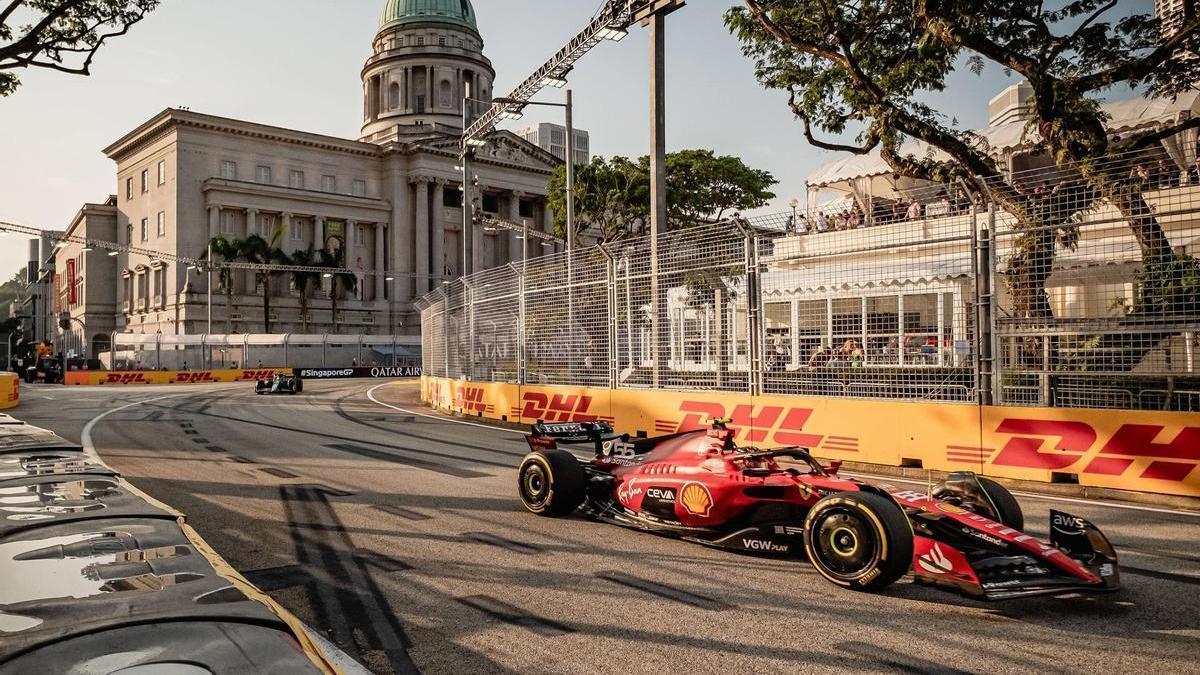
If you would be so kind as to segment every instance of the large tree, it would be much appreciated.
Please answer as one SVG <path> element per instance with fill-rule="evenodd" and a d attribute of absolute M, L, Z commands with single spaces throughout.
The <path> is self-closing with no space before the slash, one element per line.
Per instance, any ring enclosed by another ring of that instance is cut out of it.
<path fill-rule="evenodd" d="M 277 230 L 269 241 L 255 234 L 236 242 L 239 260 L 256 265 L 287 265 L 291 259 L 277 246 L 281 231 Z M 256 281 L 261 290 L 263 309 L 264 333 L 271 334 L 271 299 L 273 291 L 273 282 L 281 273 L 269 268 L 255 272 Z"/>
<path fill-rule="evenodd" d="M 217 235 L 210 240 L 206 250 L 201 254 L 201 259 L 217 269 L 220 289 L 225 297 L 225 332 L 228 336 L 232 331 L 232 305 L 234 270 L 226 264 L 219 264 L 218 260 L 222 263 L 236 262 L 240 257 L 240 248 L 237 240 L 228 239 L 222 235 Z"/>
<path fill-rule="evenodd" d="M 1070 244 L 1079 237 L 1075 217 L 1104 197 L 1124 213 L 1144 253 L 1143 292 L 1133 311 L 1182 311 L 1195 304 L 1179 292 L 1181 275 L 1195 274 L 1195 262 L 1174 252 L 1140 192 L 1147 186 L 1127 180 L 1129 167 L 1116 159 L 1198 123 L 1194 119 L 1175 127 L 1113 143 L 1106 132 L 1097 96 L 1117 84 L 1161 92 L 1196 82 L 1195 67 L 1171 57 L 1182 48 L 1195 48 L 1198 17 L 1189 16 L 1176 36 L 1159 42 L 1155 18 L 1140 13 L 1109 21 L 1116 0 L 1077 0 L 1048 7 L 1034 0 L 860 0 L 851 4 L 829 0 L 745 0 L 745 7 L 730 10 L 725 19 L 756 64 L 757 77 L 766 87 L 784 90 L 810 144 L 826 149 L 863 154 L 878 150 L 894 172 L 907 177 L 943 183 L 963 183 L 972 191 L 984 191 L 1017 220 L 1018 237 L 1008 263 L 1008 283 L 1017 317 L 1051 318 L 1045 283 L 1052 269 L 1058 241 Z M 924 102 L 927 94 L 944 90 L 951 75 L 965 64 L 980 72 L 988 60 L 1023 75 L 1033 87 L 1038 146 L 1064 170 L 1059 190 L 1029 191 L 1006 175 L 981 137 L 960 129 Z M 919 139 L 947 153 L 946 161 L 908 155 L 900 150 L 905 139 Z M 818 135 L 841 135 L 857 131 L 855 143 L 820 139 Z"/>
<path fill-rule="evenodd" d="M 680 229 L 720 219 L 732 211 L 760 208 L 776 195 L 769 190 L 777 181 L 769 172 L 749 167 L 740 158 L 716 155 L 713 151 L 696 149 L 667 154 L 667 173 L 668 229 Z M 635 161 L 618 156 L 608 160 L 598 157 L 589 164 L 576 168 L 576 212 L 578 229 L 595 231 L 604 242 L 647 233 L 650 204 L 650 177 L 649 158 L 644 156 Z M 565 167 L 558 167 L 549 184 L 550 206 L 555 212 L 556 231 L 561 236 L 566 232 L 566 212 Z"/>
<path fill-rule="evenodd" d="M 309 333 L 310 320 L 309 315 L 309 300 L 312 289 L 320 286 L 321 274 L 313 271 L 296 269 L 290 272 L 293 287 L 299 295 L 299 299 L 302 329 L 302 333 Z M 320 261 L 311 244 L 307 249 L 301 249 L 293 252 L 287 264 L 300 268 L 310 268 L 319 266 Z"/>
<path fill-rule="evenodd" d="M 160 0 L 0 0 L 0 96 L 11 94 L 21 82 L 13 70 L 32 68 L 44 68 L 74 74 L 89 75 L 93 60 L 97 52 L 107 40 L 124 34 L 160 4 Z"/>

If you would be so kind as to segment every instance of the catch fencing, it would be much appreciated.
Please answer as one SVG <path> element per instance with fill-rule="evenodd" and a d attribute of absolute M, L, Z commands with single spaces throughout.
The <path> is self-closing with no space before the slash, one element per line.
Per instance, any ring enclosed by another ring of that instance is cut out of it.
<path fill-rule="evenodd" d="M 1144 153 L 1115 159 L 1107 174 L 1127 176 L 1102 195 L 1074 173 L 1044 166 L 973 188 L 929 185 L 896 190 L 891 198 L 855 199 L 802 211 L 674 228 L 657 238 L 637 237 L 535 258 L 446 283 L 419 301 L 425 374 L 479 382 L 730 392 L 1008 405 L 1198 411 L 1200 407 L 1200 376 L 1196 362 L 1200 333 L 1200 271 L 1194 256 L 1200 244 L 1200 174 L 1161 175 L 1144 169 L 1158 158 Z"/>
<path fill-rule="evenodd" d="M 97 355 L 97 369 L 117 371 L 196 371 L 261 368 L 282 368 L 417 367 L 421 364 L 420 339 L 416 336 L 370 335 L 296 334 L 174 335 L 117 333 L 112 335 L 113 350 Z"/>

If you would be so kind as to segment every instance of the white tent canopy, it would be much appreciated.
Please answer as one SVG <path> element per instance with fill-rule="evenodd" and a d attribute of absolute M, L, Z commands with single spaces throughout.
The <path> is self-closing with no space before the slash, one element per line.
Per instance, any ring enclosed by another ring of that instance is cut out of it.
<path fill-rule="evenodd" d="M 1106 127 L 1110 132 L 1118 134 L 1136 130 L 1163 126 L 1200 113 L 1200 93 L 1188 93 L 1174 100 L 1137 98 L 1104 104 L 1101 108 L 1109 118 Z M 810 191 L 826 188 L 850 193 L 860 188 L 861 179 L 892 176 L 893 171 L 876 150 L 864 155 L 852 155 L 832 160 L 809 175 L 806 182 Z M 979 144 L 1000 157 L 1037 142 L 1039 133 L 1025 121 L 1017 121 L 971 132 Z M 1164 141 L 1163 145 L 1182 171 L 1195 161 L 1197 130 L 1191 130 Z M 901 146 L 901 153 L 921 158 L 948 159 L 946 154 L 922 141 L 910 140 Z M 875 196 L 888 197 L 888 189 L 871 190 Z M 872 181 L 871 188 L 887 188 L 879 181 Z"/>

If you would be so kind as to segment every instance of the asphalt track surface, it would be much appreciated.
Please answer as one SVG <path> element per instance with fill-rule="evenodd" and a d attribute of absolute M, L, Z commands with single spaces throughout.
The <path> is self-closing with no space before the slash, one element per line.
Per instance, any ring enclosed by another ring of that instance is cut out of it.
<path fill-rule="evenodd" d="M 1048 509 L 1060 508 L 1091 519 L 1105 531 L 1121 553 L 1124 588 L 1118 595 L 983 603 L 902 581 L 879 595 L 844 591 L 824 581 L 804 562 L 731 553 L 573 517 L 554 521 L 525 513 L 515 493 L 515 468 L 526 449 L 520 434 L 461 423 L 420 407 L 416 383 L 310 382 L 301 396 L 256 397 L 250 384 L 129 389 L 26 387 L 18 416 L 76 441 L 86 434 L 102 457 L 149 494 L 188 513 L 191 523 L 229 562 L 323 635 L 376 672 L 648 673 L 891 672 L 1200 672 L 1200 514 L 1021 498 L 1031 533 L 1046 536 Z"/>

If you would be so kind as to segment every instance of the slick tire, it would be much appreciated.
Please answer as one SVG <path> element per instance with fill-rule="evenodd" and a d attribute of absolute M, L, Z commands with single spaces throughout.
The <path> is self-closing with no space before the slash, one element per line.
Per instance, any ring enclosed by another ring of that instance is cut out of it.
<path fill-rule="evenodd" d="M 810 510 L 805 520 L 804 540 L 806 551 L 815 569 L 830 582 L 845 588 L 862 591 L 875 591 L 887 587 L 909 571 L 913 556 L 913 533 L 907 517 L 895 503 L 880 495 L 860 492 L 847 492 L 830 495 L 817 502 Z"/>
<path fill-rule="evenodd" d="M 1010 528 L 1020 531 L 1024 529 L 1024 516 L 1020 504 L 1004 486 L 993 480 L 982 476 L 977 476 L 977 480 L 985 493 L 994 506 L 997 512 L 997 520 Z"/>
<path fill-rule="evenodd" d="M 586 487 L 586 479 L 583 469 L 574 456 L 565 450 L 555 448 L 532 452 L 523 459 L 518 474 L 518 490 L 525 508 L 535 514 L 551 517 L 560 517 L 570 514 L 584 502 Z"/>

